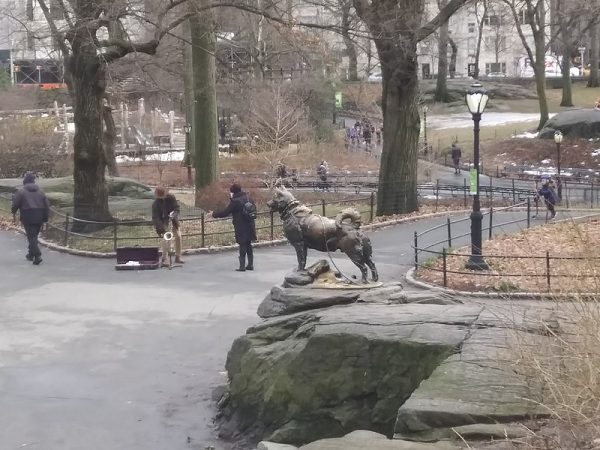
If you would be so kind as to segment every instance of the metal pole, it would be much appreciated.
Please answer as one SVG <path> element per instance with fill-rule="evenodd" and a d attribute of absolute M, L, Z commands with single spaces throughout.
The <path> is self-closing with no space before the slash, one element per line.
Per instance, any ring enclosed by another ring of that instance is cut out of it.
<path fill-rule="evenodd" d="M 419 269 L 418 268 L 418 235 L 416 230 L 414 233 L 414 248 L 415 252 L 414 257 L 415 270 Z"/>
<path fill-rule="evenodd" d="M 446 248 L 443 248 L 442 250 L 443 262 L 443 286 L 446 287 L 447 287 L 447 255 Z"/>
<path fill-rule="evenodd" d="M 527 228 L 530 228 L 531 207 L 530 199 L 528 196 L 527 201 Z"/>
<path fill-rule="evenodd" d="M 472 113 L 474 124 L 474 166 L 476 181 L 476 191 L 473 197 L 473 204 L 471 216 L 471 254 L 465 268 L 472 270 L 488 270 L 489 268 L 482 255 L 482 222 L 483 216 L 480 208 L 479 185 L 479 147 L 480 129 L 481 113 Z"/>
<path fill-rule="evenodd" d="M 551 284 L 550 265 L 550 260 L 549 251 L 546 251 L 546 270 L 547 280 L 548 292 L 550 292 L 551 288 Z"/>
<path fill-rule="evenodd" d="M 370 201 L 370 223 L 372 223 L 374 218 L 374 207 L 375 193 L 373 192 L 371 192 Z"/>
<path fill-rule="evenodd" d="M 205 246 L 205 215 L 203 212 L 201 215 L 201 248 L 204 248 Z"/>
<path fill-rule="evenodd" d="M 447 219 L 447 228 L 448 242 L 448 246 L 449 248 L 452 247 L 452 243 L 451 228 L 451 221 L 449 217 Z"/>
<path fill-rule="evenodd" d="M 561 202 L 562 200 L 562 193 L 561 172 L 561 144 L 562 143 L 558 142 L 556 143 L 557 147 L 557 181 L 558 197 L 558 201 Z"/>

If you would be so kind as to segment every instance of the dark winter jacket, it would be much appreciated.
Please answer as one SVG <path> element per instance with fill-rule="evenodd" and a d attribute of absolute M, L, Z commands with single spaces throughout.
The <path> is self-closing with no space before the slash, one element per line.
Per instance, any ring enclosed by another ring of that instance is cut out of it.
<path fill-rule="evenodd" d="M 236 241 L 238 244 L 242 244 L 257 240 L 255 221 L 246 217 L 243 213 L 244 204 L 249 201 L 253 203 L 255 202 L 247 195 L 244 191 L 234 194 L 228 206 L 224 210 L 212 213 L 214 218 L 223 218 L 231 215 L 234 228 Z"/>
<path fill-rule="evenodd" d="M 452 144 L 451 151 L 451 156 L 453 160 L 459 160 L 461 157 L 461 149 L 458 145 L 454 144 Z"/>
<path fill-rule="evenodd" d="M 543 185 L 541 189 L 537 193 L 544 198 L 546 202 L 551 203 L 549 204 L 555 205 L 557 200 L 557 196 L 553 188 L 549 185 Z"/>
<path fill-rule="evenodd" d="M 49 204 L 45 195 L 38 185 L 33 183 L 26 184 L 14 194 L 11 210 L 14 215 L 18 210 L 20 213 L 20 220 L 25 225 L 36 225 L 48 222 L 49 212 Z"/>
<path fill-rule="evenodd" d="M 178 217 L 180 210 L 179 204 L 174 196 L 169 194 L 163 199 L 155 199 L 152 206 L 152 218 L 155 229 L 159 234 L 167 230 L 169 222 L 169 214 L 174 211 L 176 216 L 173 219 L 173 227 L 177 229 L 179 225 Z"/>

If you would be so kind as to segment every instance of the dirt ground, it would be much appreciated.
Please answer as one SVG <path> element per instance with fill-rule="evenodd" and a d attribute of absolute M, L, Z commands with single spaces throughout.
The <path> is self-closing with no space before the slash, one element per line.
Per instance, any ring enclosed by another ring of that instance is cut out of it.
<path fill-rule="evenodd" d="M 509 171 L 513 164 L 519 166 L 526 165 L 556 167 L 558 156 L 556 144 L 553 140 L 530 138 L 515 138 L 492 142 L 485 142 L 482 146 L 482 158 L 486 172 L 494 172 L 497 166 L 500 171 L 505 170 Z M 600 141 L 596 140 L 576 139 L 567 139 L 561 145 L 561 169 L 580 169 L 584 171 L 591 168 L 595 172 L 600 172 Z M 541 163 L 546 160 L 546 164 Z"/>
<path fill-rule="evenodd" d="M 474 272 L 466 270 L 465 266 L 470 250 L 466 247 L 453 250 L 447 256 L 448 288 L 470 291 L 523 292 L 582 293 L 595 293 L 599 291 L 600 255 L 597 250 L 597 243 L 600 239 L 600 221 L 595 219 L 581 224 L 566 222 L 528 229 L 518 233 L 498 237 L 483 243 L 483 252 L 490 267 L 490 271 Z M 436 284 L 443 285 L 442 258 L 426 262 L 416 275 L 422 280 Z M 551 259 L 546 259 L 546 251 Z"/>

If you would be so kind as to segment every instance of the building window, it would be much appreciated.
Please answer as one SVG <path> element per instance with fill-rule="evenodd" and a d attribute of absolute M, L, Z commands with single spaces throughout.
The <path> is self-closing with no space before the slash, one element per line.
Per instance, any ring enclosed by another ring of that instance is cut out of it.
<path fill-rule="evenodd" d="M 474 58 L 476 51 L 476 43 L 475 38 L 468 38 L 467 43 L 467 52 L 469 56 L 473 56 Z"/>
<path fill-rule="evenodd" d="M 50 0 L 50 15 L 53 20 L 60 20 L 64 19 L 64 12 L 59 0 Z"/>
<path fill-rule="evenodd" d="M 484 25 L 491 26 L 498 26 L 501 24 L 501 20 L 500 16 L 494 15 L 486 15 L 483 17 L 483 21 Z"/>
<path fill-rule="evenodd" d="M 525 24 L 529 24 L 530 22 L 528 14 L 526 9 L 521 9 L 518 14 L 519 24 L 523 25 Z"/>
<path fill-rule="evenodd" d="M 26 44 L 27 50 L 35 50 L 35 37 L 33 32 L 29 30 L 27 30 L 26 35 Z"/>
<path fill-rule="evenodd" d="M 34 20 L 34 0 L 27 0 L 26 7 L 26 12 L 27 20 L 32 21 Z"/>
<path fill-rule="evenodd" d="M 476 25 L 475 23 L 468 23 L 468 32 L 471 33 L 475 33 Z"/>
<path fill-rule="evenodd" d="M 495 73 L 499 73 L 506 74 L 506 63 L 504 62 L 500 62 L 496 63 L 487 63 L 485 64 L 485 68 L 486 74 Z"/>

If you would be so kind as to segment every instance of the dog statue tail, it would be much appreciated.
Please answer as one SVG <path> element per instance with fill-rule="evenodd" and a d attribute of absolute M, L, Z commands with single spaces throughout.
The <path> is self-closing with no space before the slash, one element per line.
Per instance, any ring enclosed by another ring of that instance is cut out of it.
<path fill-rule="evenodd" d="M 362 223 L 362 219 L 361 214 L 354 208 L 350 207 L 344 209 L 338 213 L 335 219 L 336 226 L 338 229 L 342 228 L 344 221 L 349 219 L 350 224 L 356 228 L 359 229 Z"/>

